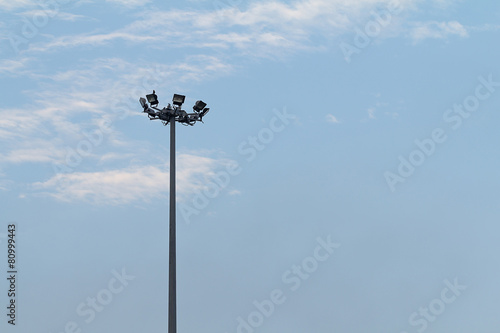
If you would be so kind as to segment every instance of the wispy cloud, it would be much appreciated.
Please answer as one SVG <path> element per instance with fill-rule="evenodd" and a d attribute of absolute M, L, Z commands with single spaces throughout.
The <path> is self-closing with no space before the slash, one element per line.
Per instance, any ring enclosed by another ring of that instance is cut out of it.
<path fill-rule="evenodd" d="M 36 98 L 33 104 L 22 108 L 0 108 L 0 140 L 5 143 L 0 150 L 1 164 L 15 164 L 25 162 L 48 163 L 63 163 L 69 148 L 76 149 L 80 141 L 85 140 L 85 133 L 93 132 L 103 120 L 113 124 L 116 120 L 139 114 L 131 105 L 138 106 L 138 96 L 153 89 L 160 89 L 171 83 L 171 78 L 175 77 L 178 84 L 203 80 L 207 77 L 227 74 L 233 68 L 215 57 L 205 56 L 197 56 L 169 65 L 161 64 L 133 65 L 123 60 L 114 58 L 95 60 L 76 69 L 43 75 L 39 74 L 46 82 L 43 90 L 27 92 Z M 86 158 L 100 160 L 101 162 L 119 160 L 121 155 L 129 156 L 127 149 L 135 145 L 135 143 L 122 138 L 122 134 L 112 128 L 106 134 L 106 144 L 110 150 L 106 158 L 91 154 Z M 22 62 L 5 61 L 0 64 L 0 69 L 7 70 L 11 62 L 11 68 L 24 66 Z M 108 75 L 113 72 L 113 79 Z M 31 110 L 28 114 L 25 109 Z"/>
<path fill-rule="evenodd" d="M 34 9 L 36 10 L 31 10 L 19 13 L 18 15 L 23 16 L 30 18 L 37 17 L 42 17 L 53 18 L 58 20 L 74 22 L 78 20 L 84 19 L 88 19 L 88 17 L 82 15 L 78 15 L 67 12 L 63 12 L 59 10 L 49 9 Z"/>
<path fill-rule="evenodd" d="M 154 89 L 177 89 L 178 86 L 232 73 L 235 67 L 235 58 L 270 57 L 287 56 L 295 52 L 322 49 L 314 37 L 331 38 L 350 31 L 377 6 L 385 6 L 394 0 L 301 0 L 288 3 L 276 1 L 256 2 L 214 10 L 175 10 L 163 11 L 138 8 L 124 25 L 106 30 L 73 29 L 84 33 L 70 34 L 64 31 L 56 35 L 40 34 L 19 57 L 0 60 L 0 73 L 8 76 L 29 77 L 36 87 L 26 93 L 31 95 L 29 102 L 17 108 L 0 107 L 0 140 L 4 143 L 0 149 L 0 168 L 25 163 L 63 163 L 67 156 L 68 149 L 75 149 L 85 137 L 84 133 L 92 131 L 103 120 L 112 122 L 136 114 L 137 97 Z M 130 202 L 131 197 L 122 193 L 137 193 L 141 200 L 151 200 L 151 193 L 162 193 L 169 180 L 164 178 L 168 170 L 162 164 L 132 165 L 128 161 L 138 161 L 152 153 L 141 146 L 112 126 L 104 139 L 105 150 L 88 153 L 89 168 L 76 169 L 72 174 L 56 174 L 48 180 L 39 180 L 36 184 L 37 191 L 62 200 L 95 200 L 116 204 Z M 98 47 L 124 41 L 152 52 L 159 51 L 167 45 L 169 49 L 189 48 L 190 55 L 167 64 L 148 60 L 131 63 L 123 58 L 100 58 L 71 64 L 70 69 L 56 72 L 43 72 L 46 65 L 39 57 L 85 46 Z M 457 22 L 416 23 L 412 28 L 411 38 L 418 41 L 427 38 L 445 38 L 452 35 L 467 36 L 467 29 Z M 33 15 L 41 11 L 35 1 L 0 1 L 0 8 L 6 11 L 18 10 L 20 15 Z M 183 154 L 180 159 L 192 159 L 192 165 L 205 166 L 208 176 L 222 162 L 217 159 L 195 154 Z M 183 185 L 184 193 L 192 193 L 204 184 L 200 174 L 187 166 Z M 85 25 L 82 15 L 59 12 L 58 19 Z M 107 0 L 121 6 L 137 7 L 147 2 L 132 0 Z M 401 7 L 410 9 L 418 0 L 400 0 Z M 328 114 L 325 120 L 333 124 L 341 123 L 334 115 Z M 141 190 L 134 179 L 143 180 L 148 190 Z M 160 185 L 151 184 L 147 180 L 152 176 L 162 181 Z"/>
<path fill-rule="evenodd" d="M 27 64 L 30 60 L 30 58 L 26 58 L 12 59 L 0 59 L 0 74 L 11 74 L 19 76 L 20 75 L 27 74 L 25 70 Z"/>
<path fill-rule="evenodd" d="M 330 123 L 334 123 L 337 124 L 341 122 L 335 117 L 335 116 L 331 114 L 327 114 L 326 117 L 326 121 Z"/>
<path fill-rule="evenodd" d="M 374 119 L 376 118 L 375 113 L 376 110 L 373 108 L 368 108 L 367 111 L 369 119 Z"/>
<path fill-rule="evenodd" d="M 33 7 L 37 6 L 37 5 L 36 1 L 32 0 L 0 0 L 0 8 L 4 9 L 5 10 L 12 10 L 20 8 Z"/>
<path fill-rule="evenodd" d="M 137 7 L 146 5 L 152 1 L 148 0 L 106 0 L 106 2 L 116 4 L 127 7 Z"/>
<path fill-rule="evenodd" d="M 3 191 L 8 191 L 11 186 L 13 185 L 13 181 L 9 180 L 5 178 L 6 175 L 0 169 L 0 190 Z"/>
<path fill-rule="evenodd" d="M 460 23 L 456 21 L 451 21 L 447 22 L 420 22 L 414 23 L 414 25 L 410 32 L 410 35 L 415 43 L 426 39 L 445 39 L 454 36 L 462 37 L 463 38 L 469 36 L 467 29 Z"/>
<path fill-rule="evenodd" d="M 132 199 L 123 192 L 131 191 L 140 196 L 139 200 L 150 200 L 150 193 L 159 193 L 168 187 L 165 178 L 169 169 L 150 156 L 159 156 L 158 152 L 151 152 L 162 147 L 146 145 L 129 138 L 114 126 L 119 121 L 127 117 L 140 115 L 138 96 L 153 89 L 161 89 L 167 86 L 173 90 L 172 78 L 176 79 L 176 86 L 201 81 L 210 76 L 214 77 L 232 72 L 232 67 L 214 56 L 189 56 L 184 60 L 170 64 L 152 63 L 134 64 L 117 58 L 95 59 L 70 70 L 38 75 L 38 79 L 43 81 L 42 89 L 25 92 L 32 97 L 28 105 L 12 108 L 0 108 L 0 169 L 26 163 L 34 163 L 54 168 L 55 175 L 49 179 L 39 179 L 31 189 L 37 193 L 47 195 L 59 200 L 88 201 L 96 200 L 108 204 L 120 204 Z M 202 187 L 206 182 L 201 175 L 209 176 L 220 166 L 227 162 L 222 158 L 209 157 L 196 153 L 179 155 L 178 164 L 186 166 L 178 170 L 180 197 Z M 75 161 L 75 155 L 82 143 L 89 145 L 89 135 L 94 135 L 95 144 Z M 103 133 L 94 134 L 104 120 L 112 125 Z M 8 174 L 2 174 L 1 184 L 8 184 Z M 152 176 L 160 185 L 151 184 L 146 180 Z M 118 180 L 124 184 L 117 191 L 115 185 Z M 21 68 L 23 63 L 12 62 Z M 58 166 L 70 166 L 70 170 L 65 169 Z M 146 186 L 146 190 L 139 190 L 139 186 Z M 8 189 L 7 185 L 2 185 L 3 190 Z M 7 69 L 8 63 L 2 62 Z"/>
<path fill-rule="evenodd" d="M 140 18 L 126 26 L 110 32 L 102 33 L 92 33 L 54 37 L 52 40 L 32 45 L 30 52 L 38 52 L 63 48 L 90 45 L 95 46 L 123 40 L 135 43 L 148 43 L 155 48 L 160 43 L 167 43 L 171 47 L 188 47 L 238 51 L 243 54 L 261 57 L 270 57 L 300 50 L 314 50 L 322 47 L 310 41 L 313 36 L 318 35 L 329 37 L 336 36 L 353 28 L 357 22 L 369 16 L 372 9 L 392 3 L 393 0 L 304 0 L 288 3 L 275 1 L 250 3 L 244 8 L 230 7 L 214 10 L 195 11 L 191 10 L 152 11 L 146 10 L 138 14 Z M 418 0 L 399 0 L 401 8 L 410 8 Z M 124 3 L 137 1 L 118 1 Z"/>
<path fill-rule="evenodd" d="M 1 9 L 10 11 L 15 10 L 29 8 L 45 7 L 50 8 L 54 6 L 58 8 L 65 5 L 69 2 L 82 4 L 85 3 L 99 2 L 95 0 L 70 0 L 72 1 L 64 0 L 47 1 L 25 0 L 0 0 L 0 7 Z M 150 0 L 106 0 L 106 2 L 112 3 L 126 7 L 134 8 L 135 7 L 142 6 L 151 2 Z"/>
<path fill-rule="evenodd" d="M 132 42 L 158 41 L 156 37 L 140 35 L 132 33 L 120 31 L 115 32 L 100 34 L 87 34 L 72 36 L 65 36 L 53 39 L 51 42 L 35 44 L 29 49 L 32 52 L 42 52 L 51 51 L 58 48 L 62 48 L 82 46 L 88 45 L 95 46 L 102 45 L 115 40 L 122 40 Z"/>
<path fill-rule="evenodd" d="M 137 166 L 120 169 L 83 173 L 59 174 L 46 181 L 34 183 L 32 187 L 37 195 L 49 196 L 63 202 L 86 202 L 101 205 L 119 205 L 137 202 L 149 202 L 154 199 L 165 196 L 169 187 L 169 172 L 167 164 L 159 165 Z M 214 175 L 216 171 L 223 168 L 229 163 L 233 163 L 233 161 L 189 154 L 179 154 L 177 158 L 178 169 L 177 176 L 177 189 L 178 199 L 182 200 L 193 194 L 206 188 L 210 178 Z"/>
<path fill-rule="evenodd" d="M 6 154 L 2 155 L 2 162 L 5 163 L 15 164 L 26 163 L 50 163 L 64 158 L 65 151 L 62 148 L 62 142 L 57 142 L 57 139 L 51 140 L 33 139 L 31 144 L 24 142 L 19 145 Z"/>
<path fill-rule="evenodd" d="M 214 50 L 235 50 L 247 56 L 264 57 L 285 56 L 291 52 L 303 50 L 322 50 L 322 46 L 312 42 L 315 36 L 330 38 L 351 31 L 358 24 L 368 19 L 375 8 L 383 8 L 395 3 L 403 10 L 414 10 L 421 1 L 416 0 L 300 0 L 288 3 L 278 1 L 252 2 L 240 7 L 232 6 L 210 10 L 177 10 L 161 11 L 157 9 L 152 10 L 149 6 L 134 14 L 135 22 L 108 32 L 97 31 L 80 34 L 51 36 L 46 34 L 41 42 L 31 43 L 27 50 L 33 54 L 65 48 L 106 45 L 115 42 L 124 41 L 137 44 L 146 44 L 156 49 L 161 44 L 171 47 L 190 47 Z M 443 22 L 417 23 L 412 29 L 411 38 L 418 40 L 429 38 L 444 38 L 449 35 L 457 34 L 462 36 L 466 32 L 457 21 Z M 0 8 L 12 9 L 17 8 L 36 8 L 24 13 L 33 13 L 42 11 L 35 1 L 21 0 L 11 2 L 0 0 Z M 135 7 L 144 6 L 149 1 L 131 0 L 107 0 L 107 2 L 127 7 Z M 57 19 L 73 21 L 84 18 L 80 15 L 60 12 Z M 445 3 L 449 5 L 450 1 L 433 0 L 430 2 L 440 7 Z"/>

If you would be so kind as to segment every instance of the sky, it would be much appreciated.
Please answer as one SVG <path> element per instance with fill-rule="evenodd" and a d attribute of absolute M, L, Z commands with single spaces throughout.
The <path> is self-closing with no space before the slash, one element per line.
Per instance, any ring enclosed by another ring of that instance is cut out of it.
<path fill-rule="evenodd" d="M 167 332 L 169 153 L 169 128 L 143 114 L 138 99 L 156 90 L 161 107 L 168 105 L 174 93 L 187 95 L 183 108 L 188 112 L 197 100 L 204 100 L 212 110 L 195 127 L 176 126 L 177 190 L 177 266 L 178 332 L 245 333 L 329 333 L 498 332 L 500 226 L 499 170 L 500 74 L 499 65 L 500 2 L 489 0 L 297 0 L 293 1 L 191 0 L 184 1 L 122 0 L 0 0 L 0 271 L 1 332 L 86 333 Z M 15 282 L 9 281 L 8 245 L 15 243 Z M 9 317 L 11 301 L 15 302 L 15 326 Z"/>

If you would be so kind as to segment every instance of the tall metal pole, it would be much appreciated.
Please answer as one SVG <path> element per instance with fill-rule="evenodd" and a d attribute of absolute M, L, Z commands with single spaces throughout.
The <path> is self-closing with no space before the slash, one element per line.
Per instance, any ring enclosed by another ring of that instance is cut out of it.
<path fill-rule="evenodd" d="M 175 143 L 175 122 L 178 121 L 186 125 L 194 125 L 196 122 L 201 121 L 210 109 L 205 107 L 208 105 L 199 99 L 193 107 L 194 113 L 189 113 L 180 109 L 185 99 L 185 95 L 174 94 L 172 101 L 174 106 L 169 105 L 161 110 L 157 107 L 159 103 L 157 96 L 153 89 L 153 93 L 146 95 L 147 100 L 142 97 L 139 100 L 145 114 L 147 112 L 149 120 L 161 120 L 165 125 L 170 121 L 170 190 L 169 197 L 170 201 L 169 210 L 169 268 L 168 313 L 168 333 L 177 333 L 176 302 L 176 166 Z"/>
<path fill-rule="evenodd" d="M 169 298 L 168 329 L 168 333 L 177 333 L 176 326 L 176 194 L 175 148 L 175 118 L 173 115 L 170 119 L 170 193 L 169 226 L 170 224 L 169 233 Z"/>

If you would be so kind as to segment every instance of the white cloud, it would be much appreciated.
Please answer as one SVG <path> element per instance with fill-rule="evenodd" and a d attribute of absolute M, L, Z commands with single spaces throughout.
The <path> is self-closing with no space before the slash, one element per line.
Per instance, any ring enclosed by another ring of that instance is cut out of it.
<path fill-rule="evenodd" d="M 429 38 L 434 39 L 445 39 L 451 36 L 468 37 L 468 31 L 463 25 L 456 21 L 451 21 L 447 22 L 419 22 L 414 24 L 414 26 L 410 32 L 410 35 L 415 42 L 418 42 Z"/>
<path fill-rule="evenodd" d="M 32 52 L 43 52 L 50 51 L 57 48 L 62 48 L 88 45 L 95 46 L 102 45 L 115 40 L 121 40 L 138 43 L 148 41 L 158 41 L 158 39 L 152 36 L 142 35 L 131 33 L 118 31 L 113 33 L 91 35 L 87 34 L 72 36 L 65 36 L 57 38 L 47 43 L 35 44 L 29 49 Z"/>
<path fill-rule="evenodd" d="M 377 118 L 375 116 L 375 111 L 377 111 L 373 108 L 369 108 L 368 110 L 367 108 L 367 111 L 369 119 L 373 119 Z"/>
<path fill-rule="evenodd" d="M 65 154 L 63 149 L 53 142 L 45 140 L 38 140 L 34 139 L 30 145 L 24 144 L 15 148 L 1 158 L 4 163 L 20 164 L 18 163 L 50 163 L 64 158 Z"/>
<path fill-rule="evenodd" d="M 17 75 L 17 76 L 21 75 L 26 74 L 25 70 L 28 63 L 31 59 L 29 58 L 22 58 L 18 59 L 14 59 L 16 60 L 8 59 L 4 59 L 0 60 L 0 73 L 5 74 Z"/>
<path fill-rule="evenodd" d="M 151 0 L 106 0 L 106 2 L 121 5 L 127 7 L 134 7 L 143 6 L 151 2 L 149 1 Z"/>
<path fill-rule="evenodd" d="M 149 145 L 129 139 L 113 126 L 120 120 L 132 115 L 141 116 L 137 97 L 154 88 L 159 89 L 168 85 L 170 89 L 175 89 L 170 79 L 176 77 L 176 85 L 204 80 L 209 76 L 225 75 L 233 68 L 212 56 L 195 56 L 173 64 L 131 64 L 120 59 L 97 59 L 73 69 L 39 76 L 44 82 L 43 89 L 25 92 L 34 99 L 21 108 L 0 108 L 0 168 L 27 163 L 36 163 L 46 168 L 55 168 L 54 172 L 73 172 L 55 175 L 49 179 L 39 179 L 27 194 L 37 193 L 65 201 L 82 201 L 112 204 L 151 200 L 155 195 L 162 195 L 168 187 L 168 169 L 155 158 L 162 146 Z M 178 173 L 179 199 L 200 189 L 206 184 L 206 177 L 210 177 L 219 166 L 226 164 L 227 160 L 205 157 L 200 153 L 178 155 Z M 111 127 L 93 138 L 98 142 L 91 145 L 91 150 L 83 155 L 75 154 L 81 143 L 89 141 L 87 134 L 92 134 L 101 129 L 100 125 L 103 120 L 110 121 Z M 14 183 L 3 173 L 0 178 L 0 190 L 9 190 Z M 140 164 L 153 163 L 153 166 L 136 166 Z M 116 100 L 110 100 L 110 96 L 116 96 Z M 4 67 L 8 67 L 9 63 L 3 62 Z M 138 195 L 137 201 L 131 192 Z M 153 176 L 154 182 L 147 180 Z"/>
<path fill-rule="evenodd" d="M 67 164 L 67 158 L 71 151 L 75 151 L 83 141 L 88 141 L 87 134 L 99 131 L 103 137 L 98 144 L 92 146 L 92 150 L 84 159 L 105 164 L 114 163 L 148 154 L 138 143 L 128 139 L 112 126 L 105 133 L 101 129 L 102 121 L 108 121 L 112 125 L 119 120 L 140 115 L 138 100 L 139 96 L 154 89 L 161 89 L 167 86 L 172 90 L 171 78 L 176 77 L 176 85 L 203 80 L 210 76 L 225 75 L 233 69 L 215 57 L 205 56 L 197 56 L 169 65 L 160 64 L 142 65 L 133 65 L 120 59 L 98 59 L 76 69 L 54 73 L 41 77 L 52 84 L 44 84 L 44 90 L 29 92 L 35 99 L 32 105 L 28 105 L 23 108 L 0 108 L 0 139 L 3 143 L 0 149 L 0 164 L 45 163 Z M 102 153 L 99 145 L 106 145 L 106 151 Z M 16 62 L 12 62 L 12 67 L 23 66 Z M 0 66 L 8 67 L 9 62 L 2 62 Z M 108 73 L 114 73 L 113 78 Z M 116 97 L 110 100 L 110 96 Z"/>
<path fill-rule="evenodd" d="M 327 117 L 326 118 L 327 122 L 334 123 L 340 123 L 340 122 L 334 115 L 330 114 L 329 114 L 325 116 Z"/>
<path fill-rule="evenodd" d="M 84 137 L 83 133 L 95 130 L 102 120 L 114 121 L 137 114 L 137 98 L 143 93 L 168 87 L 170 91 L 181 85 L 231 73 L 233 69 L 228 54 L 252 55 L 257 57 L 286 55 L 293 51 L 317 49 L 317 44 L 312 41 L 316 35 L 331 37 L 349 31 L 361 20 L 369 16 L 372 9 L 387 4 L 393 0 L 303 0 L 288 4 L 278 1 L 249 3 L 244 10 L 235 7 L 212 11 L 182 11 L 178 10 L 137 13 L 138 20 L 114 31 L 56 36 L 40 35 L 23 54 L 31 53 L 31 57 L 0 60 L 0 73 L 34 78 L 41 83 L 37 90 L 26 92 L 35 97 L 22 109 L 0 108 L 0 139 L 3 143 L 0 149 L 0 166 L 7 164 L 64 162 L 69 148 L 75 150 Z M 126 139 L 123 134 L 112 128 L 105 138 L 106 150 L 93 152 L 85 157 L 101 167 L 114 167 L 113 171 L 80 172 L 83 168 L 71 174 L 57 175 L 46 181 L 38 182 L 36 186 L 47 194 L 60 199 L 92 201 L 96 197 L 99 201 L 115 203 L 128 202 L 129 197 L 116 191 L 116 178 L 123 181 L 122 191 L 137 191 L 142 201 L 151 199 L 148 193 L 139 189 L 133 178 L 145 179 L 154 174 L 162 181 L 166 173 L 164 166 L 132 167 L 128 165 L 123 169 L 117 169 L 117 164 L 123 165 L 124 161 L 137 160 L 150 154 L 136 142 Z M 170 48 L 181 47 L 204 48 L 203 55 L 190 56 L 173 64 L 151 63 L 132 63 L 116 58 L 92 60 L 76 66 L 70 70 L 42 75 L 35 65 L 38 53 L 73 47 L 106 45 L 118 41 L 125 41 L 136 44 L 144 44 L 153 52 L 165 44 Z M 436 30 L 442 34 L 462 34 L 459 22 L 418 24 L 415 28 L 413 38 L 430 38 Z M 203 184 L 202 174 L 190 172 L 188 166 L 185 179 L 192 179 L 183 183 L 184 193 L 192 193 Z M 0 1 L 0 8 L 8 10 L 35 7 L 35 1 Z M 59 19 L 73 21 L 82 17 L 69 13 L 61 13 Z M 111 1 L 124 6 L 137 6 L 140 2 L 135 0 Z M 212 164 L 198 156 L 192 156 L 193 163 Z M 340 123 L 333 114 L 326 115 L 327 122 Z M 406 8 L 418 0 L 408 0 L 401 3 Z M 151 192 L 160 193 L 159 187 L 148 185 Z M 208 167 L 205 171 L 210 175 L 214 168 Z M 101 185 L 98 177 L 106 180 Z M 110 96 L 115 96 L 115 100 L 110 101 Z M 24 12 L 34 14 L 36 10 Z"/>
<path fill-rule="evenodd" d="M 107 163 L 113 161 L 121 160 L 125 159 L 130 160 L 134 157 L 134 154 L 130 153 L 131 154 L 124 153 L 120 154 L 115 152 L 112 152 L 108 153 L 103 154 L 105 155 L 100 156 L 99 161 L 102 163 Z"/>
<path fill-rule="evenodd" d="M 58 174 L 44 182 L 38 182 L 32 185 L 34 190 L 38 191 L 38 195 L 49 196 L 64 202 L 85 202 L 106 205 L 117 205 L 141 202 L 149 202 L 168 193 L 169 185 L 169 171 L 166 164 L 161 165 L 133 167 L 115 170 L 92 172 L 86 173 L 82 172 L 66 174 Z M 217 171 L 234 162 L 226 159 L 218 159 L 190 154 L 178 154 L 177 159 L 177 200 L 185 200 L 193 194 L 205 189 Z"/>
<path fill-rule="evenodd" d="M 93 3 L 91 2 L 97 3 L 100 5 L 102 4 L 98 1 L 92 0 L 56 0 L 53 2 L 48 1 L 26 0 L 0 0 L 0 7 L 1 9 L 10 11 L 19 9 L 26 8 L 40 7 L 40 4 L 45 4 L 46 2 L 49 9 L 52 6 L 57 6 L 57 8 L 69 5 L 70 4 L 74 4 Z M 112 3 L 126 7 L 136 7 L 148 4 L 151 0 L 106 0 L 106 2 Z"/>
<path fill-rule="evenodd" d="M 136 20 L 129 24 L 111 31 L 55 36 L 44 35 L 41 41 L 31 43 L 28 47 L 27 54 L 35 54 L 61 49 L 88 46 L 96 47 L 121 42 L 146 45 L 152 49 L 161 49 L 161 45 L 167 45 L 171 48 L 192 48 L 203 49 L 203 54 L 216 54 L 220 57 L 235 56 L 277 58 L 288 57 L 292 52 L 322 50 L 328 46 L 312 42 L 318 38 L 330 39 L 346 33 L 351 33 L 372 18 L 373 11 L 380 8 L 387 8 L 396 1 L 403 12 L 416 9 L 421 0 L 301 0 L 288 3 L 278 1 L 252 2 L 243 4 L 239 7 L 231 5 L 211 10 L 173 10 L 165 11 L 146 9 L 135 14 Z M 457 21 L 443 22 L 417 23 L 412 27 L 408 37 L 418 41 L 428 38 L 445 38 L 452 35 L 467 36 L 467 31 Z M 406 15 L 400 14 L 392 18 L 393 25 L 384 30 L 384 36 L 392 37 L 407 33 L 408 29 L 403 22 Z M 138 0 L 107 0 L 127 7 L 145 4 Z M 443 0 L 431 0 L 432 5 L 443 6 Z"/>
<path fill-rule="evenodd" d="M 72 14 L 67 12 L 63 12 L 59 10 L 51 9 L 37 9 L 23 12 L 18 14 L 19 15 L 27 17 L 34 21 L 34 17 L 41 17 L 39 18 L 47 17 L 47 20 L 52 19 L 67 21 L 73 22 L 82 19 L 86 19 L 87 17 L 80 15 Z"/>
<path fill-rule="evenodd" d="M 353 29 L 355 25 L 367 19 L 374 8 L 387 6 L 395 0 L 301 0 L 289 4 L 277 1 L 265 2 L 256 2 L 248 4 L 245 9 L 230 7 L 209 11 L 180 10 L 162 11 L 144 11 L 139 14 L 141 18 L 122 28 L 104 33 L 54 37 L 51 41 L 36 44 L 31 47 L 30 52 L 40 52 L 58 48 L 76 47 L 86 45 L 101 45 L 121 40 L 136 43 L 148 43 L 154 47 L 162 43 L 171 47 L 189 47 L 228 50 L 237 50 L 246 55 L 250 54 L 259 57 L 273 57 L 279 55 L 285 55 L 291 51 L 308 49 L 317 50 L 319 46 L 310 40 L 316 35 L 332 37 Z M 411 7 L 418 0 L 399 0 L 402 9 Z M 118 1 L 124 3 L 130 1 Z"/>
<path fill-rule="evenodd" d="M 5 174 L 0 170 L 0 190 L 3 191 L 7 191 L 11 188 L 14 183 L 14 182 L 5 178 Z"/>
<path fill-rule="evenodd" d="M 36 1 L 32 0 L 0 0 L 0 8 L 2 8 L 5 10 L 12 10 L 20 8 L 31 7 L 37 6 L 36 5 Z"/>
<path fill-rule="evenodd" d="M 84 161 L 68 164 L 68 159 L 78 148 L 80 143 L 90 141 L 86 135 L 99 129 L 98 124 L 105 119 L 112 123 L 131 114 L 139 117 L 137 97 L 151 88 L 147 84 L 162 87 L 171 83 L 169 77 L 177 77 L 179 82 L 191 82 L 230 71 L 231 67 L 224 64 L 214 57 L 194 57 L 172 65 L 156 64 L 149 66 L 132 66 L 121 59 L 98 59 L 78 69 L 51 74 L 49 78 L 53 85 L 45 85 L 42 91 L 33 93 L 37 104 L 29 106 L 31 112 L 27 113 L 25 108 L 0 109 L 0 139 L 3 143 L 0 149 L 0 166 L 28 163 L 36 163 L 55 166 L 69 166 L 72 173 L 58 174 L 45 181 L 39 181 L 31 188 L 37 193 L 50 196 L 63 201 L 83 201 L 107 204 L 118 204 L 130 202 L 137 196 L 137 200 L 148 201 L 168 188 L 168 170 L 164 164 L 138 167 L 136 163 L 150 163 L 157 154 L 150 151 L 160 149 L 155 145 L 146 145 L 128 139 L 121 133 L 112 128 L 107 132 L 101 132 L 97 143 L 92 145 L 90 152 L 81 157 Z M 201 189 L 220 166 L 229 163 L 225 159 L 205 157 L 201 153 L 178 155 L 178 175 L 179 199 Z M 113 71 L 120 79 L 121 85 L 106 77 Z M 110 169 L 115 168 L 110 171 L 81 172 L 83 170 Z M 0 188 L 6 191 L 8 182 L 0 181 Z M 117 100 L 110 102 L 109 96 L 119 96 Z"/>

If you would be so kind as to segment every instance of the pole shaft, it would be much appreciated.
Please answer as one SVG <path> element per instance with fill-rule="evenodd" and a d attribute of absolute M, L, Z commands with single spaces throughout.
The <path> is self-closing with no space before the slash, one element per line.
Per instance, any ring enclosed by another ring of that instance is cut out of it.
<path fill-rule="evenodd" d="M 177 333 L 176 326 L 176 181 L 176 175 L 175 142 L 175 119 L 173 116 L 170 121 L 170 191 L 169 195 L 170 199 L 169 220 L 169 297 L 168 312 L 168 333 Z"/>

